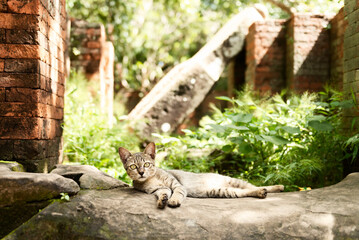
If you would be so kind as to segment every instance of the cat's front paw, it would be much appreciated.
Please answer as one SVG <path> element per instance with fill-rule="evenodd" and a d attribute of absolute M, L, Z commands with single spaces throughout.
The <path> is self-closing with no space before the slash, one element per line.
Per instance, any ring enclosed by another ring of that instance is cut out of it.
<path fill-rule="evenodd" d="M 167 204 L 168 200 L 168 198 L 167 194 L 162 194 L 159 198 L 157 202 L 157 207 L 161 209 L 164 209 Z"/>
<path fill-rule="evenodd" d="M 180 206 L 181 204 L 181 202 L 177 199 L 171 198 L 170 200 L 169 198 L 168 205 L 170 207 L 175 208 Z"/>

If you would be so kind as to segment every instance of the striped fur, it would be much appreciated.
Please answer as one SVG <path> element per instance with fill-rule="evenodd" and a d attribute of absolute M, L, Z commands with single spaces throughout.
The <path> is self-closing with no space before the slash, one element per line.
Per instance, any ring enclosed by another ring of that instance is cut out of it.
<path fill-rule="evenodd" d="M 243 180 L 212 173 L 192 173 L 179 170 L 164 170 L 155 166 L 155 144 L 150 142 L 143 153 L 136 153 L 132 154 L 127 150 L 121 147 L 119 149 L 119 153 L 124 166 L 129 176 L 133 181 L 134 188 L 149 194 L 154 194 L 157 198 L 157 208 L 163 208 L 167 205 L 171 207 L 178 207 L 185 200 L 186 196 L 200 198 L 231 198 L 252 197 L 265 198 L 268 192 L 280 192 L 284 190 L 284 186 L 280 185 L 261 187 L 257 187 Z"/>

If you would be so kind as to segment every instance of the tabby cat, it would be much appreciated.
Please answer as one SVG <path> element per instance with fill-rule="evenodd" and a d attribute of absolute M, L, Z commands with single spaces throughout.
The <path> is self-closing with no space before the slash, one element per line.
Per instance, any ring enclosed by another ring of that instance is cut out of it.
<path fill-rule="evenodd" d="M 148 144 L 143 153 L 137 153 L 131 154 L 127 149 L 120 147 L 119 154 L 125 168 L 129 176 L 133 181 L 133 185 L 135 189 L 145 192 L 149 194 L 154 194 L 157 198 L 157 207 L 162 209 L 167 205 L 170 207 L 179 207 L 186 197 L 186 196 L 198 198 L 233 198 L 250 197 L 265 198 L 268 192 L 272 193 L 276 192 L 280 192 L 284 190 L 284 186 L 280 185 L 261 187 L 257 187 L 245 181 L 238 179 L 211 173 L 192 173 L 179 170 L 164 170 L 155 166 L 155 144 L 152 142 Z"/>

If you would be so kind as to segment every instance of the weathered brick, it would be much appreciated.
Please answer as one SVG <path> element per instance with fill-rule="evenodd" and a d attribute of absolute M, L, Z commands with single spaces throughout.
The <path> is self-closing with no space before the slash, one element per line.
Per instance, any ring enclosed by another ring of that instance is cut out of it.
<path fill-rule="evenodd" d="M 6 43 L 6 29 L 0 29 L 0 45 L 2 43 Z"/>
<path fill-rule="evenodd" d="M 39 92 L 42 91 L 38 89 L 24 88 L 10 88 L 6 89 L 6 101 L 9 102 L 29 102 L 36 103 L 40 102 L 41 93 Z"/>
<path fill-rule="evenodd" d="M 4 59 L 0 59 L 0 72 L 4 72 L 5 70 L 5 60 Z"/>
<path fill-rule="evenodd" d="M 38 31 L 32 30 L 28 30 L 8 29 L 10 30 L 6 30 L 6 43 L 11 44 L 30 44 L 37 45 L 39 44 L 38 39 Z"/>
<path fill-rule="evenodd" d="M 1 160 L 13 160 L 14 146 L 14 145 L 13 141 L 7 140 L 0 140 L 0 146 Z"/>
<path fill-rule="evenodd" d="M 33 74 L 15 73 L 17 74 L 9 73 L 1 73 L 0 71 L 0 86 L 5 87 L 24 87 L 35 88 L 39 88 L 39 74 Z"/>
<path fill-rule="evenodd" d="M 5 88 L 1 87 L 0 87 L 0 103 L 3 102 L 5 102 Z"/>
<path fill-rule="evenodd" d="M 62 130 L 61 126 L 62 122 L 61 120 L 47 119 L 42 119 L 41 138 L 42 139 L 52 139 L 56 137 L 61 137 L 62 135 Z"/>
<path fill-rule="evenodd" d="M 39 117 L 44 118 L 55 119 L 59 120 L 63 119 L 63 109 L 39 103 L 32 103 L 12 102 L 0 102 L 0 117 Z"/>
<path fill-rule="evenodd" d="M 40 0 L 28 0 L 24 1 L 14 0 L 7 0 L 8 10 L 11 12 L 15 13 L 32 14 L 38 15 L 39 13 L 40 4 Z"/>
<path fill-rule="evenodd" d="M 5 72 L 20 73 L 39 73 L 40 61 L 36 59 L 6 59 L 5 62 Z"/>
<path fill-rule="evenodd" d="M 19 118 L 7 117 L 4 117 L 0 118 L 0 126 L 5 126 L 1 128 L 0 129 L 0 139 L 39 139 L 41 135 L 42 123 L 41 119 L 39 118 Z"/>
<path fill-rule="evenodd" d="M 20 14 L 5 13 L 1 13 L 0 16 L 0 24 L 1 28 L 6 29 L 14 29 L 35 30 L 39 30 L 39 24 L 40 20 L 38 16 L 34 15 Z"/>
<path fill-rule="evenodd" d="M 25 58 L 40 59 L 39 47 L 35 45 L 30 45 L 10 44 L 0 44 L 0 58 Z"/>
<path fill-rule="evenodd" d="M 14 143 L 14 158 L 17 159 L 25 159 L 29 160 L 36 159 L 41 159 L 46 157 L 46 150 L 48 146 L 48 141 L 46 140 L 31 140 L 33 141 L 25 140 L 15 140 Z"/>

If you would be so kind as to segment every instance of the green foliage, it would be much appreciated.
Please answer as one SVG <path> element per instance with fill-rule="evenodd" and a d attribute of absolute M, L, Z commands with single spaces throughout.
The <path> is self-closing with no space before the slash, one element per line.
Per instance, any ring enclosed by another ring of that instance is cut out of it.
<path fill-rule="evenodd" d="M 304 186 L 319 187 L 337 182 L 342 178 L 343 143 L 345 139 L 339 132 L 341 108 L 351 104 L 340 100 L 340 94 L 329 91 L 318 94 L 310 94 L 306 93 L 301 96 L 291 96 L 286 100 L 278 94 L 266 100 L 257 99 L 247 91 L 242 92 L 237 99 L 219 98 L 230 102 L 233 106 L 222 112 L 214 107 L 214 116 L 203 118 L 200 123 L 201 127 L 193 131 L 185 129 L 185 136 L 176 138 L 160 137 L 167 156 L 160 164 L 165 167 L 204 172 L 210 171 L 240 177 L 256 183 L 267 184 L 286 184 L 288 189 L 294 189 L 298 186 Z"/>
<path fill-rule="evenodd" d="M 65 100 L 64 148 L 65 159 L 70 162 L 74 162 L 82 164 L 92 165 L 114 177 L 129 182 L 118 155 L 118 147 L 121 146 L 134 150 L 138 150 L 139 141 L 134 135 L 129 133 L 125 122 L 121 122 L 117 117 L 113 128 L 109 127 L 105 114 L 102 114 L 97 99 L 95 98 L 98 88 L 95 83 L 90 83 L 85 80 L 83 76 L 72 73 L 71 77 L 68 79 Z"/>
<path fill-rule="evenodd" d="M 70 197 L 69 197 L 68 193 L 60 193 L 61 198 L 59 199 L 62 201 L 66 201 L 66 202 L 70 201 Z"/>

